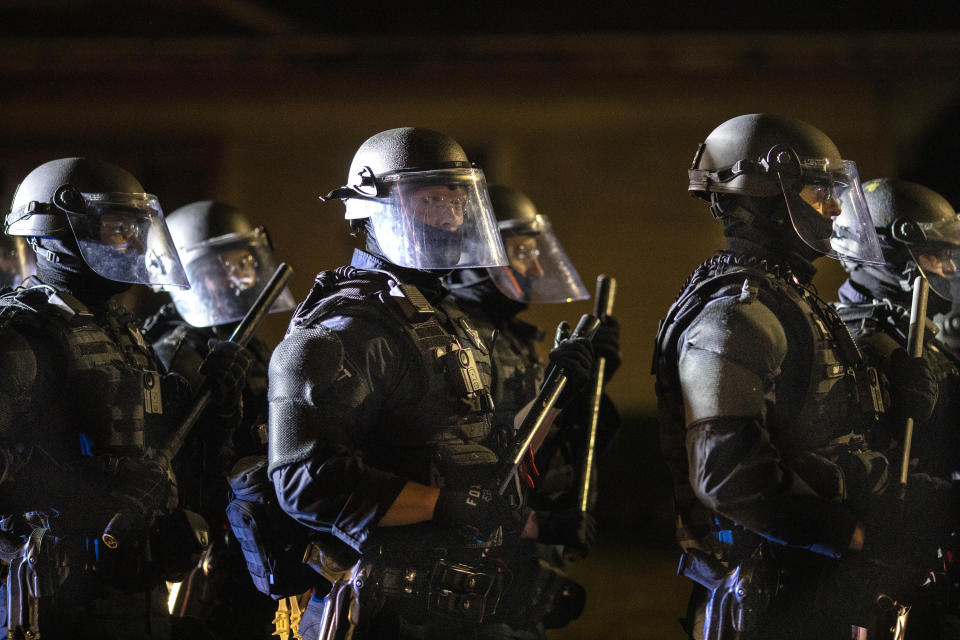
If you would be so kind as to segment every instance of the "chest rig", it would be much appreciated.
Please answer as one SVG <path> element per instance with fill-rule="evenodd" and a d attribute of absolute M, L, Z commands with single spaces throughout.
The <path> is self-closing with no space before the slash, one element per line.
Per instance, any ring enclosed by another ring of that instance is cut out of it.
<path fill-rule="evenodd" d="M 723 252 L 702 263 L 691 275 L 658 329 L 652 368 L 658 400 L 662 449 L 672 473 L 678 517 L 677 536 L 681 546 L 701 546 L 716 535 L 718 520 L 699 502 L 689 486 L 682 396 L 677 368 L 680 340 L 684 332 L 710 301 L 727 296 L 755 296 L 775 314 L 787 335 L 787 352 L 775 382 L 776 401 L 769 407 L 765 426 L 784 457 L 842 446 L 852 438 L 862 442 L 864 433 L 873 427 L 884 407 L 876 370 L 865 365 L 862 354 L 837 313 L 784 268 L 753 257 L 735 255 Z"/>
<path fill-rule="evenodd" d="M 121 305 L 109 301 L 101 313 L 96 314 L 73 296 L 45 285 L 16 289 L 0 297 L 0 326 L 7 324 L 33 331 L 39 329 L 56 341 L 65 359 L 64 381 L 65 399 L 50 398 L 55 409 L 51 418 L 84 430 L 81 434 L 81 453 L 92 456 L 102 447 L 144 449 L 147 426 L 162 419 L 164 407 L 160 373 L 136 325 Z"/>
<path fill-rule="evenodd" d="M 369 451 L 371 461 L 407 477 L 436 486 L 476 481 L 476 474 L 497 461 L 496 454 L 483 444 L 491 431 L 494 405 L 491 393 L 491 363 L 489 347 L 468 317 L 453 304 L 444 300 L 433 306 L 417 288 L 385 272 L 343 267 L 318 274 L 315 285 L 297 312 L 292 326 L 307 326 L 329 316 L 365 317 L 377 321 L 392 338 L 414 344 L 420 363 L 411 373 L 415 378 L 408 394 L 386 400 L 378 421 L 383 427 Z"/>

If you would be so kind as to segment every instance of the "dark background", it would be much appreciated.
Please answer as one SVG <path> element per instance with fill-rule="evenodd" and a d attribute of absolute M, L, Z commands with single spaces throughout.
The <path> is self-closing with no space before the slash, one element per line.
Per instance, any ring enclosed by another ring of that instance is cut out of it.
<path fill-rule="evenodd" d="M 302 298 L 317 271 L 347 262 L 352 246 L 339 204 L 320 205 L 316 197 L 343 183 L 354 149 L 372 133 L 399 126 L 425 126 L 453 135 L 484 168 L 490 181 L 519 187 L 549 216 L 589 288 L 599 273 L 616 275 L 619 285 L 616 314 L 622 325 L 624 365 L 608 388 L 626 417 L 624 429 L 604 457 L 601 502 L 602 544 L 573 571 L 591 590 L 584 619 L 551 637 L 680 638 L 675 619 L 683 613 L 687 585 L 673 576 L 672 517 L 668 482 L 658 453 L 650 361 L 656 325 L 691 269 L 721 244 L 720 230 L 703 204 L 686 195 L 686 170 L 699 143 L 718 124 L 741 113 L 772 112 L 804 119 L 830 134 L 845 157 L 857 161 L 863 179 L 900 175 L 933 187 L 958 205 L 960 34 L 956 4 L 892 10 L 879 3 L 803 3 L 771 9 L 769 3 L 606 3 L 589 10 L 581 3 L 514 3 L 506 8 L 484 3 L 393 5 L 246 0 L 2 0 L 0 4 L 0 198 L 7 204 L 19 180 L 36 165 L 58 157 L 85 155 L 111 161 L 132 171 L 168 212 L 191 201 L 212 198 L 234 203 L 271 230 L 279 256 L 297 269 L 292 291 Z M 589 302 L 536 308 L 527 317 L 548 329 L 591 309 Z M 816 284 L 829 299 L 843 276 L 838 263 L 823 260 Z M 271 317 L 261 334 L 272 343 L 280 339 L 287 317 Z M 152 293 L 140 291 L 131 300 L 146 311 L 159 302 Z"/>

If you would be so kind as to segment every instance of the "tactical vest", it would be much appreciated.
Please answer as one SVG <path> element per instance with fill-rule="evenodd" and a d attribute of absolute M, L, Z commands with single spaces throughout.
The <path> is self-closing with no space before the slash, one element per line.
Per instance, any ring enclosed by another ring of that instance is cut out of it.
<path fill-rule="evenodd" d="M 734 295 L 756 295 L 780 321 L 787 336 L 787 353 L 775 382 L 776 402 L 769 408 L 765 426 L 785 460 L 827 450 L 872 428 L 883 405 L 875 370 L 864 365 L 862 355 L 836 312 L 795 278 L 790 271 L 755 258 L 719 253 L 695 269 L 660 325 L 655 346 L 652 372 L 656 377 L 662 450 L 672 472 L 677 512 L 677 538 L 683 548 L 694 546 L 723 555 L 730 538 L 717 534 L 734 526 L 700 504 L 689 485 L 682 395 L 677 368 L 679 343 L 685 330 L 711 300 Z"/>
<path fill-rule="evenodd" d="M 49 398 L 50 414 L 38 418 L 38 422 L 51 421 L 39 427 L 59 439 L 69 438 L 71 446 L 81 437 L 83 454 L 94 455 L 106 448 L 142 450 L 154 442 L 147 442 L 146 433 L 160 434 L 164 409 L 160 375 L 154 359 L 129 313 L 119 304 L 109 300 L 103 312 L 96 314 L 73 296 L 45 285 L 16 289 L 0 297 L 0 328 L 7 325 L 32 333 L 39 331 L 57 343 L 66 361 L 61 377 L 64 381 L 65 398 Z M 63 431 L 57 431 L 57 424 L 63 425 Z"/>
<path fill-rule="evenodd" d="M 386 408 L 377 421 L 386 427 L 379 431 L 367 454 L 370 463 L 415 481 L 438 486 L 476 481 L 475 474 L 459 472 L 464 467 L 478 470 L 477 465 L 492 465 L 497 459 L 495 454 L 483 444 L 491 431 L 494 408 L 490 392 L 491 372 L 489 348 L 466 315 L 451 303 L 444 301 L 434 308 L 413 285 L 390 283 L 384 273 L 346 268 L 319 274 L 314 287 L 296 312 L 288 334 L 334 316 L 365 318 L 378 323 L 392 340 L 406 341 L 416 347 L 421 365 L 416 372 L 420 393 L 397 406 Z"/>

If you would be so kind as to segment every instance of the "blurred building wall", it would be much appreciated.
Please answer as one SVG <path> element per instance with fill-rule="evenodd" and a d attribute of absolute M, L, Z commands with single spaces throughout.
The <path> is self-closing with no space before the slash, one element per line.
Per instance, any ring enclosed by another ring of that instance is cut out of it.
<path fill-rule="evenodd" d="M 589 288 L 601 272 L 618 277 L 617 315 L 621 323 L 625 364 L 609 389 L 626 412 L 647 412 L 655 406 L 649 364 L 657 324 L 692 268 L 721 246 L 720 228 L 703 203 L 686 195 L 686 170 L 700 141 L 720 122 L 743 113 L 770 111 L 810 121 L 832 137 L 846 157 L 858 161 L 863 179 L 893 175 L 927 125 L 956 104 L 960 63 L 960 35 L 942 34 L 884 35 L 743 35 L 529 36 L 416 39 L 212 39 L 6 40 L 0 44 L 0 172 L 3 202 L 8 202 L 17 181 L 34 165 L 57 156 L 92 155 L 129 167 L 169 211 L 192 200 L 215 198 L 234 203 L 271 230 L 279 255 L 295 267 L 294 293 L 302 298 L 317 271 L 347 262 L 352 245 L 339 203 L 321 205 L 316 197 L 343 183 L 354 149 L 372 133 L 397 126 L 423 126 L 449 133 L 481 160 L 489 180 L 522 188 L 551 220 Z M 549 330 L 564 318 L 573 322 L 592 307 L 589 302 L 532 309 L 527 316 Z M 823 297 L 831 298 L 843 272 L 825 259 L 816 282 Z M 270 318 L 263 333 L 269 342 L 280 340 L 287 317 Z"/>

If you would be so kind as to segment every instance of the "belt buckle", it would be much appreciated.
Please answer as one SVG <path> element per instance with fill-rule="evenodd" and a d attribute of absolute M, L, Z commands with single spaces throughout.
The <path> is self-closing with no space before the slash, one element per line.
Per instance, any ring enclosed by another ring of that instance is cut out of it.
<path fill-rule="evenodd" d="M 428 610 L 439 613 L 465 618 L 475 623 L 481 622 L 485 616 L 495 613 L 501 593 L 498 577 L 495 573 L 478 569 L 461 563 L 451 563 L 444 560 L 438 560 L 434 567 L 431 578 L 427 601 Z"/>

